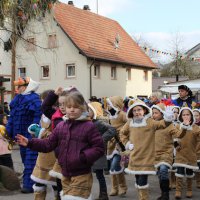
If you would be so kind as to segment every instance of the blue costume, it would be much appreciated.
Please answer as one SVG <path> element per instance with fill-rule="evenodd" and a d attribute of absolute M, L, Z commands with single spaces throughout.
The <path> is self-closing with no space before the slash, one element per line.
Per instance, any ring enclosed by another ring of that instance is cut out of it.
<path fill-rule="evenodd" d="M 41 116 L 41 101 L 39 95 L 32 91 L 31 92 L 24 94 L 20 94 L 16 95 L 14 99 L 11 101 L 10 106 L 10 115 L 7 126 L 6 127 L 8 134 L 8 135 L 14 139 L 17 134 L 21 134 L 27 138 L 31 138 L 31 136 L 28 132 L 28 127 L 32 124 L 34 123 L 39 124 L 39 123 Z M 24 164 L 23 179 L 23 188 L 27 189 L 31 191 L 33 190 L 32 187 L 34 183 L 31 179 L 30 177 L 31 175 L 36 162 L 37 156 L 37 152 L 33 151 L 28 148 L 25 148 L 20 146 L 20 152 L 23 164 Z"/>
<path fill-rule="evenodd" d="M 196 102 L 195 101 L 192 97 L 188 97 L 187 99 L 183 100 L 179 97 L 179 98 L 172 100 L 172 103 L 175 105 L 180 107 L 180 108 L 184 107 L 188 107 L 192 109 L 192 104 Z"/>

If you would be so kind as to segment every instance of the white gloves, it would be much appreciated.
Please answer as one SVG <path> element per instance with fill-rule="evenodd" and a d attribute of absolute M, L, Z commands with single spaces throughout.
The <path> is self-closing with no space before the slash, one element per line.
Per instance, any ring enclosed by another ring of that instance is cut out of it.
<path fill-rule="evenodd" d="M 126 150 L 130 150 L 130 151 L 134 149 L 134 144 L 130 143 L 130 141 L 128 141 L 125 146 Z"/>
<path fill-rule="evenodd" d="M 174 114 L 172 110 L 172 107 L 171 106 L 167 106 L 164 113 L 164 120 L 167 122 L 172 122 L 174 119 Z"/>

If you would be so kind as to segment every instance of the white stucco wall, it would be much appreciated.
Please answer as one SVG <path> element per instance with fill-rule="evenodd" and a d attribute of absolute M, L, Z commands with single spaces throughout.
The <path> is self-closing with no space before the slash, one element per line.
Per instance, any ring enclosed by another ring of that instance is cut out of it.
<path fill-rule="evenodd" d="M 35 21 L 30 24 L 27 29 L 34 31 L 35 34 L 31 33 L 31 31 L 26 31 L 24 38 L 35 37 L 36 39 L 36 44 L 42 47 L 48 48 L 48 34 L 55 33 L 57 36 L 58 48 L 52 49 L 44 49 L 37 47 L 36 51 L 31 51 L 27 52 L 25 48 L 26 45 L 24 41 L 18 42 L 17 47 L 18 56 L 17 63 L 17 68 L 22 67 L 26 67 L 26 75 L 32 77 L 33 80 L 40 81 L 41 85 L 38 91 L 39 93 L 47 89 L 55 89 L 59 86 L 68 87 L 71 85 L 73 85 L 79 88 L 79 90 L 83 92 L 84 96 L 90 96 L 86 89 L 90 81 L 85 78 L 89 76 L 89 71 L 87 68 L 87 59 L 79 53 L 78 49 L 74 46 L 70 40 L 51 17 L 48 17 L 43 23 Z M 66 64 L 70 64 L 75 62 L 76 70 L 76 78 L 66 78 Z M 50 79 L 41 79 L 41 66 L 48 65 L 50 66 Z"/>
<path fill-rule="evenodd" d="M 144 75 L 144 70 L 142 69 L 134 69 L 136 68 L 131 69 L 131 80 L 126 80 L 126 68 L 121 66 L 122 65 L 117 65 L 117 77 L 115 80 L 111 79 L 111 64 L 107 63 L 101 63 L 100 70 L 100 77 L 98 78 L 92 78 L 92 95 L 99 96 L 97 97 L 107 96 L 111 96 L 118 95 L 123 97 L 128 96 L 132 96 L 137 97 L 138 95 L 141 96 L 149 96 L 152 92 L 152 72 L 148 70 L 148 81 L 145 81 L 143 77 Z M 92 75 L 93 73 L 94 75 L 94 69 L 93 71 Z"/>
<path fill-rule="evenodd" d="M 32 37 L 36 38 L 36 45 L 41 46 L 36 48 L 36 50 L 27 52 L 26 49 L 27 42 L 22 39 L 18 40 L 16 49 L 17 55 L 16 78 L 18 78 L 18 68 L 26 67 L 26 76 L 30 76 L 33 80 L 41 82 L 41 86 L 37 92 L 40 93 L 47 89 L 55 89 L 59 86 L 67 87 L 74 84 L 83 94 L 86 99 L 89 99 L 90 95 L 90 66 L 92 61 L 87 60 L 87 58 L 79 53 L 79 51 L 57 24 L 53 17 L 47 16 L 48 17 L 41 21 L 37 19 L 30 22 L 26 29 L 25 34 L 21 36 L 26 39 Z M 148 71 L 148 81 L 144 81 L 144 73 L 143 69 L 132 68 L 131 73 L 131 80 L 126 81 L 126 67 L 120 65 L 116 65 L 117 69 L 117 78 L 114 80 L 111 79 L 111 63 L 100 62 L 100 78 L 95 78 L 93 68 L 92 66 L 92 94 L 98 97 L 107 96 L 119 95 L 123 97 L 129 95 L 137 97 L 137 95 L 148 96 L 151 94 L 152 86 L 152 72 Z M 75 62 L 76 70 L 76 78 L 66 78 L 66 64 L 70 64 Z M 56 34 L 57 37 L 58 47 L 53 49 L 48 49 L 48 34 Z M 45 65 L 50 65 L 50 79 L 41 79 L 41 66 Z M 11 65 L 9 61 L 5 65 L 5 73 L 11 74 Z M 10 57 L 11 52 L 7 53 Z M 11 57 L 6 61 L 11 60 Z"/>

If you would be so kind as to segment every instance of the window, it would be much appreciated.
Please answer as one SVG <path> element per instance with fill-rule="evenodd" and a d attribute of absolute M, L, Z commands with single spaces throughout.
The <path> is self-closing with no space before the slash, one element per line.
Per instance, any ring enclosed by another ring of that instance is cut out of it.
<path fill-rule="evenodd" d="M 117 79 L 117 72 L 116 67 L 111 67 L 111 79 Z"/>
<path fill-rule="evenodd" d="M 131 69 L 126 69 L 126 80 L 131 80 Z"/>
<path fill-rule="evenodd" d="M 96 78 L 100 78 L 100 66 L 101 65 L 97 64 L 95 65 L 94 66 L 94 77 Z"/>
<path fill-rule="evenodd" d="M 27 42 L 26 49 L 28 51 L 35 51 L 36 49 L 35 43 L 36 44 L 35 38 L 28 38 L 26 44 Z"/>
<path fill-rule="evenodd" d="M 144 72 L 144 80 L 147 81 L 148 81 L 148 71 L 146 69 Z"/>
<path fill-rule="evenodd" d="M 42 79 L 46 79 L 50 78 L 50 69 L 48 65 L 44 65 L 46 66 L 41 66 L 41 77 Z"/>
<path fill-rule="evenodd" d="M 18 76 L 23 78 L 26 77 L 26 68 L 18 68 Z"/>
<path fill-rule="evenodd" d="M 66 67 L 66 76 L 67 78 L 71 78 L 75 77 L 75 64 L 67 64 Z"/>
<path fill-rule="evenodd" d="M 56 48 L 57 46 L 57 41 L 56 34 L 52 34 L 48 36 L 48 47 L 51 48 Z"/>

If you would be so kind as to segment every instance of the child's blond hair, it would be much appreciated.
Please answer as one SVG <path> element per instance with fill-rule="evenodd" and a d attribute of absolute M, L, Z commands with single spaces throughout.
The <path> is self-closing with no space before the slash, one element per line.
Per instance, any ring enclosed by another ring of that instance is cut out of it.
<path fill-rule="evenodd" d="M 86 111 L 87 109 L 86 104 L 84 98 L 80 92 L 74 91 L 76 92 L 71 92 L 66 95 L 65 98 L 65 105 L 66 107 L 71 106 L 77 107 L 78 108 L 82 110 L 82 111 Z"/>

